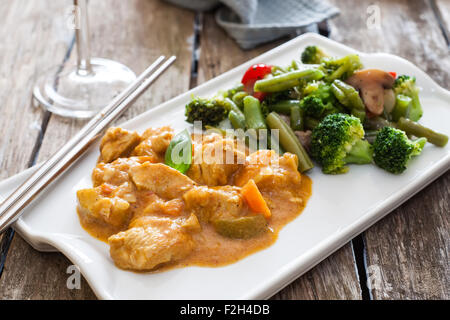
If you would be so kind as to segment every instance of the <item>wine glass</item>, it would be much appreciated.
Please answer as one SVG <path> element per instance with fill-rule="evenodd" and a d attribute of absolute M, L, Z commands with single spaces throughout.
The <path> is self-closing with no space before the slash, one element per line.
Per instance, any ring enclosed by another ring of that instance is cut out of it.
<path fill-rule="evenodd" d="M 133 81 L 136 77 L 135 73 L 126 66 L 118 62 L 107 59 L 90 57 L 90 47 L 87 8 L 87 0 L 74 0 L 74 23 L 77 54 L 77 65 L 59 65 L 52 68 L 39 78 L 33 90 L 33 96 L 44 108 L 53 113 L 63 116 L 77 118 L 89 118 L 93 116 Z"/>

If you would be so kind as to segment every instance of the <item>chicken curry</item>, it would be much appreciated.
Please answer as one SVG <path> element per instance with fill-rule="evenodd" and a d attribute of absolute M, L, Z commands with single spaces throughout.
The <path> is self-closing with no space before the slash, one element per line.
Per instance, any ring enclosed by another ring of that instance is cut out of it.
<path fill-rule="evenodd" d="M 311 182 L 308 177 L 299 173 L 296 154 L 286 153 L 281 156 L 270 150 L 259 150 L 253 153 L 237 148 L 236 141 L 214 133 L 202 135 L 199 139 L 192 139 L 193 158 L 206 153 L 222 156 L 231 153 L 234 161 L 223 163 L 207 161 L 194 161 L 185 174 L 165 164 L 164 155 L 173 137 L 173 130 L 169 127 L 147 129 L 142 135 L 120 128 L 110 128 L 101 139 L 99 160 L 92 174 L 93 188 L 77 190 L 78 203 L 77 210 L 82 227 L 93 236 L 109 244 L 111 258 L 119 268 L 137 271 L 162 270 L 169 268 L 195 265 L 213 267 L 232 263 L 256 251 L 267 247 L 274 243 L 281 228 L 300 214 L 311 193 Z"/>

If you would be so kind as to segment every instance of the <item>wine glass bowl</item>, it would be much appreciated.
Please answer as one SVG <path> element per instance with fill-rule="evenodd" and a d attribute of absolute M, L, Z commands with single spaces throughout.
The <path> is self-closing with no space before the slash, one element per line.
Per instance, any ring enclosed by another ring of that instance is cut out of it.
<path fill-rule="evenodd" d="M 81 118 L 89 118 L 93 116 L 106 105 L 119 93 L 129 85 L 136 77 L 135 73 L 126 66 L 116 61 L 100 58 L 92 58 L 90 61 L 90 70 L 79 69 L 77 65 L 64 65 L 56 66 L 47 71 L 44 75 L 39 78 L 33 91 L 33 95 L 42 107 L 53 113 L 66 117 Z"/>
<path fill-rule="evenodd" d="M 87 10 L 87 0 L 74 0 L 74 13 L 72 18 L 75 22 L 72 26 L 75 30 L 77 61 L 76 65 L 63 64 L 52 68 L 39 78 L 33 90 L 33 97 L 41 106 L 51 112 L 65 117 L 82 118 L 89 118 L 94 116 L 118 94 L 137 78 L 134 72 L 124 65 L 116 61 L 100 58 L 90 58 L 89 28 Z"/>

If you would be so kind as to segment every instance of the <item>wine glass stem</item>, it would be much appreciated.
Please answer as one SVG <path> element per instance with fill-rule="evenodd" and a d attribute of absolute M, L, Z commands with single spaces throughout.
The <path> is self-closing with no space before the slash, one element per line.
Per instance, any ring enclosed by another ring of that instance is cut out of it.
<path fill-rule="evenodd" d="M 79 24 L 76 29 L 75 34 L 76 39 L 77 55 L 77 73 L 82 76 L 91 74 L 92 70 L 90 60 L 90 47 L 89 30 L 87 8 L 87 0 L 74 0 L 74 4 L 77 9 L 79 15 L 78 20 Z"/>

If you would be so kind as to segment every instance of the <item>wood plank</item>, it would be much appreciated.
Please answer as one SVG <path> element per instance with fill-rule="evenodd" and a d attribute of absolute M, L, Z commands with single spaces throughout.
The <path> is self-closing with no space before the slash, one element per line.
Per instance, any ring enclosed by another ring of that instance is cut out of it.
<path fill-rule="evenodd" d="M 41 1 L 35 4 L 25 0 L 0 2 L 0 15 L 2 19 L 2 28 L 0 28 L 0 78 L 0 96 L 2 115 L 0 119 L 0 127 L 2 131 L 0 138 L 0 180 L 18 173 L 28 167 L 33 153 L 34 148 L 39 136 L 44 116 L 43 110 L 32 107 L 31 93 L 36 79 L 55 61 L 62 61 L 70 40 L 58 31 L 64 26 L 63 18 L 56 21 L 48 19 L 51 12 L 62 11 L 65 6 L 64 2 Z M 4 235 L 0 234 L 0 241 Z M 0 259 L 4 252 L 0 252 Z M 48 50 L 49 46 L 53 50 Z"/>
<path fill-rule="evenodd" d="M 427 299 L 432 298 L 449 299 L 450 282 L 448 250 L 449 246 L 449 173 L 447 173 L 399 208 L 364 233 L 371 294 L 374 299 Z M 447 46 L 428 1 L 377 1 L 381 14 L 380 29 L 368 29 L 366 24 L 367 8 L 374 3 L 369 0 L 355 2 L 350 0 L 342 1 L 333 0 L 341 9 L 342 15 L 330 21 L 331 31 L 331 38 L 366 52 L 384 51 L 401 56 L 413 62 L 426 72 L 443 87 L 450 88 L 450 60 Z"/>
<path fill-rule="evenodd" d="M 351 246 L 348 244 L 306 274 L 295 281 L 289 286 L 273 297 L 275 299 L 361 299 L 358 278 L 355 269 Z M 242 51 L 231 38 L 228 37 L 224 31 L 217 26 L 212 15 L 206 14 L 200 40 L 200 52 L 198 76 L 199 83 L 206 81 L 282 43 L 283 40 L 265 45 L 249 51 Z"/>
<path fill-rule="evenodd" d="M 92 39 L 92 51 L 94 55 L 117 60 L 126 64 L 138 73 L 142 71 L 160 54 L 177 55 L 177 61 L 133 106 L 119 121 L 131 118 L 156 105 L 187 90 L 189 85 L 191 50 L 190 40 L 193 34 L 193 13 L 158 1 L 109 1 L 89 1 L 89 10 Z M 67 277 L 66 270 L 72 263 L 60 253 L 41 253 L 34 250 L 17 234 L 12 243 L 0 284 L 0 299 L 91 299 L 96 297 L 83 279 L 80 290 L 69 290 L 66 286 Z M 39 156 L 39 160 L 44 160 L 81 128 L 84 122 L 52 116 L 49 123 Z M 76 58 L 72 55 L 71 60 Z"/>
<path fill-rule="evenodd" d="M 447 38 L 447 45 L 450 45 L 448 42 L 450 41 L 450 1 L 446 0 L 430 0 L 433 2 L 430 4 L 435 5 L 435 7 L 438 11 L 437 13 L 444 29 L 445 30 L 442 30 Z"/>

